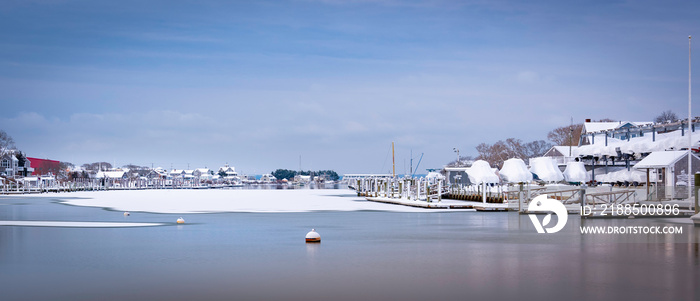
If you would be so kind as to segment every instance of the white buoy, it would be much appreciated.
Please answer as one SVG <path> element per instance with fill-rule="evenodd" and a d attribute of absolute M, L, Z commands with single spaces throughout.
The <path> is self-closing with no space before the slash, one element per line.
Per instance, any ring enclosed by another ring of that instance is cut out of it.
<path fill-rule="evenodd" d="M 307 233 L 306 238 L 306 242 L 309 243 L 321 242 L 321 239 L 320 234 L 315 231 L 315 229 L 312 229 L 311 231 Z"/>
<path fill-rule="evenodd" d="M 126 216 L 130 216 L 130 214 L 128 211 L 123 213 L 125 217 Z"/>
<path fill-rule="evenodd" d="M 180 224 L 184 224 L 185 222 L 185 220 L 181 217 L 180 216 L 177 220 L 177 223 Z"/>

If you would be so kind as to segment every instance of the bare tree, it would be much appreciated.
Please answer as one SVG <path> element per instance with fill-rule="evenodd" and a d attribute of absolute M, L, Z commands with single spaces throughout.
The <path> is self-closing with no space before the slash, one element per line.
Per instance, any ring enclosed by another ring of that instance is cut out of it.
<path fill-rule="evenodd" d="M 556 145 L 567 146 L 572 145 L 577 147 L 583 127 L 583 123 L 559 127 L 549 132 L 547 136 L 547 139 Z"/>
<path fill-rule="evenodd" d="M 484 143 L 479 144 L 476 148 L 478 153 L 477 159 L 484 160 L 494 167 L 498 167 L 502 166 L 504 161 L 513 158 L 520 158 L 525 159 L 543 155 L 552 145 L 542 140 L 534 141 L 526 143 L 519 139 L 513 138 L 509 138 L 504 141 L 498 141 L 492 145 Z"/>
<path fill-rule="evenodd" d="M 86 170 L 97 171 L 108 170 L 112 168 L 111 164 L 107 162 L 93 162 L 95 163 L 83 164 L 81 167 Z"/>
<path fill-rule="evenodd" d="M 663 112 L 654 119 L 655 123 L 675 122 L 679 120 L 678 116 L 670 110 L 668 110 Z"/>
<path fill-rule="evenodd" d="M 524 151 L 523 149 L 524 158 L 531 158 L 543 156 L 552 146 L 551 144 L 543 140 L 533 141 L 528 143 L 524 145 Z"/>
<path fill-rule="evenodd" d="M 3 130 L 0 130 L 0 152 L 3 151 L 16 148 L 15 147 L 15 146 L 13 138 Z"/>

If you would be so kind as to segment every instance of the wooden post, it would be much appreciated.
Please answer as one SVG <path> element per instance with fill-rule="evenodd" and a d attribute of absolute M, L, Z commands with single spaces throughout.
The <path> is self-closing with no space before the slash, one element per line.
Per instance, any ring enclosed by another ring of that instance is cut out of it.
<path fill-rule="evenodd" d="M 646 170 L 646 198 L 648 198 L 650 193 L 650 170 L 648 167 Z M 696 178 L 697 180 L 697 175 Z"/>
<path fill-rule="evenodd" d="M 521 212 L 522 208 L 521 206 L 522 202 L 523 192 L 523 184 L 521 181 L 519 184 L 519 190 L 518 201 L 519 205 L 518 212 Z"/>
<path fill-rule="evenodd" d="M 700 213 L 699 202 L 698 204 L 699 197 L 698 199 L 698 194 L 700 187 L 700 173 L 695 173 L 694 180 L 694 184 L 695 184 L 694 188 L 695 192 L 695 200 L 694 209 L 695 214 L 696 214 Z"/>
<path fill-rule="evenodd" d="M 630 141 L 631 135 L 630 130 L 631 129 L 627 128 L 627 141 Z"/>
<path fill-rule="evenodd" d="M 591 166 L 592 164 L 591 171 L 591 178 L 592 186 L 595 186 L 595 157 L 592 156 L 591 161 Z"/>
<path fill-rule="evenodd" d="M 427 202 L 430 202 L 430 198 L 429 181 L 425 180 L 427 181 L 424 181 L 425 185 L 425 189 L 426 199 Z"/>
<path fill-rule="evenodd" d="M 581 213 L 585 212 L 584 211 L 584 209 L 586 205 L 586 196 L 585 198 L 586 190 L 586 186 L 584 185 L 582 185 L 580 189 L 580 195 Z"/>

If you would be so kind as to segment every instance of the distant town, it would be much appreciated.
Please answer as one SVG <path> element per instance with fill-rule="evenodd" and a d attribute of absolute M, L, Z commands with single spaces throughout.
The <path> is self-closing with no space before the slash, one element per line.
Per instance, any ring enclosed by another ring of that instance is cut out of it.
<path fill-rule="evenodd" d="M 585 122 L 553 129 L 546 137 L 554 144 L 541 140 L 524 143 L 520 139 L 510 138 L 491 144 L 481 143 L 476 147 L 478 156 L 461 156 L 456 148 L 457 159 L 438 169 L 429 169 L 428 177 L 436 177 L 443 180 L 445 185 L 473 185 L 484 181 L 474 164 L 480 161 L 485 162 L 476 165 L 496 171 L 495 175 L 489 178 L 489 183 L 500 184 L 511 182 L 505 162 L 514 158 L 526 161 L 533 180 L 548 183 L 588 184 L 593 186 L 604 183 L 629 186 L 649 186 L 653 182 L 655 187 L 668 186 L 672 187 L 692 185 L 688 177 L 688 148 L 695 154 L 698 150 L 698 139 L 694 138 L 691 147 L 687 136 L 694 131 L 700 120 L 696 117 L 689 126 L 687 120 L 680 120 L 672 111 L 666 111 L 656 117 L 654 121 L 616 121 L 609 119 L 594 121 L 588 118 Z M 47 189 L 64 190 L 103 189 L 188 188 L 236 187 L 253 184 L 305 185 L 312 184 L 334 184 L 343 178 L 332 170 L 307 171 L 282 169 L 259 175 L 239 174 L 233 166 L 226 163 L 215 169 L 204 167 L 189 169 L 166 169 L 162 167 L 149 167 L 130 164 L 118 167 L 106 162 L 96 162 L 76 166 L 71 163 L 43 158 L 32 157 L 17 149 L 9 134 L 0 130 L 0 178 L 3 191 L 27 191 Z M 692 163 L 692 172 L 700 171 L 700 161 Z M 371 175 L 345 175 L 349 179 L 371 177 Z M 662 160 L 653 159 L 660 156 L 668 159 Z M 675 191 L 669 196 L 676 197 Z"/>

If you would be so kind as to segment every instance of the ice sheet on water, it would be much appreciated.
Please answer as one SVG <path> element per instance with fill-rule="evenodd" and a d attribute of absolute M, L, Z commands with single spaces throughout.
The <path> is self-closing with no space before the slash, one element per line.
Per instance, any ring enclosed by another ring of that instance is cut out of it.
<path fill-rule="evenodd" d="M 287 212 L 338 211 L 366 211 L 421 212 L 433 212 L 426 209 L 366 201 L 363 197 L 357 197 L 354 191 L 346 189 L 339 190 L 335 189 L 255 190 L 226 190 L 220 189 L 198 190 L 169 190 L 150 190 L 83 192 L 67 194 L 62 203 L 79 206 L 86 206 L 106 208 L 118 211 L 189 214 L 190 213 L 236 212 L 280 213 Z"/>

